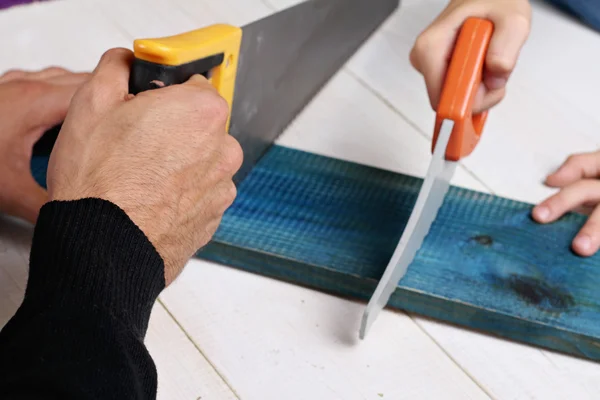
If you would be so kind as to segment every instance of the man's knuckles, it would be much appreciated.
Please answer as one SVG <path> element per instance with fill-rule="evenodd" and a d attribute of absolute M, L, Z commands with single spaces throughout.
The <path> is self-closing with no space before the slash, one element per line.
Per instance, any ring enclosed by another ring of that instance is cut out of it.
<path fill-rule="evenodd" d="M 222 214 L 232 205 L 235 200 L 237 196 L 237 189 L 233 181 L 227 181 L 225 187 L 223 188 L 222 205 L 222 209 L 220 214 Z"/>
<path fill-rule="evenodd" d="M 198 121 L 199 120 L 211 127 L 225 127 L 229 114 L 229 106 L 226 100 L 215 91 L 198 89 L 188 86 L 185 94 L 185 105 L 189 108 L 190 116 Z M 211 129 L 211 131 L 219 132 L 219 130 Z"/>
<path fill-rule="evenodd" d="M 14 69 L 13 70 L 9 70 L 4 73 L 4 74 L 0 75 L 0 84 L 15 80 L 24 78 L 28 75 L 28 71 Z"/>
<path fill-rule="evenodd" d="M 74 96 L 75 100 L 72 102 L 82 108 L 81 109 L 82 113 L 91 114 L 101 113 L 105 111 L 116 102 L 125 101 L 127 93 L 123 92 L 124 93 L 119 92 L 114 83 L 108 77 L 100 76 L 95 76 L 80 87 Z"/>
<path fill-rule="evenodd" d="M 29 80 L 18 80 L 8 84 L 13 86 L 14 91 L 18 93 L 18 98 L 16 95 L 14 99 L 23 99 L 27 104 L 31 104 L 31 102 L 35 101 L 47 93 L 52 90 L 52 85 L 48 83 L 43 81 Z"/>
<path fill-rule="evenodd" d="M 223 154 L 223 162 L 226 168 L 230 173 L 235 174 L 240 168 L 243 162 L 243 152 L 241 146 L 237 140 L 228 134 L 225 138 L 225 148 Z"/>
<path fill-rule="evenodd" d="M 135 101 L 145 102 L 145 107 L 152 110 L 152 113 L 163 113 L 165 118 L 173 118 L 177 120 L 182 124 L 186 124 L 196 127 L 200 125 L 206 125 L 210 127 L 225 126 L 229 115 L 229 106 L 226 100 L 213 90 L 208 90 L 190 85 L 175 85 L 163 88 L 140 93 L 136 96 Z M 215 131 L 213 128 L 209 131 Z"/>
<path fill-rule="evenodd" d="M 125 60 L 129 60 L 134 56 L 131 50 L 124 48 L 112 48 L 103 53 L 97 66 L 93 73 L 97 76 L 101 74 L 110 67 L 116 64 L 121 64 Z"/>

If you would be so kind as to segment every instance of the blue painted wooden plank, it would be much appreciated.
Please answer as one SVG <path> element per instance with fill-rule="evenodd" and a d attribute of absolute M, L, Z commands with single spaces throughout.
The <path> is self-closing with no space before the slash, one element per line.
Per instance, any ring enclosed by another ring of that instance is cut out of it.
<path fill-rule="evenodd" d="M 595 360 L 600 360 L 600 257 L 580 258 L 570 251 L 570 241 L 586 219 L 581 215 L 569 214 L 555 224 L 542 226 L 532 221 L 530 215 L 531 205 L 458 188 L 452 187 L 424 244 L 390 300 L 389 306 L 507 338 Z M 370 297 L 391 256 L 407 221 L 421 184 L 419 179 L 286 148 L 274 146 L 240 186 L 237 200 L 226 214 L 214 240 L 196 255 L 201 258 L 343 296 L 363 300 Z M 45 160 L 33 160 L 32 168 L 42 184 L 45 173 Z"/>
<path fill-rule="evenodd" d="M 596 0 L 546 0 L 546 1 L 576 18 L 580 20 L 592 28 L 600 32 L 600 1 Z"/>

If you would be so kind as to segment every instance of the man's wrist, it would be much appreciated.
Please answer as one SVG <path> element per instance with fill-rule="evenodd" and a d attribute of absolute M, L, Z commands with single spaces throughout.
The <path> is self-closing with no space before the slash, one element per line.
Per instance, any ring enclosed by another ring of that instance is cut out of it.
<path fill-rule="evenodd" d="M 145 335 L 152 306 L 165 285 L 163 260 L 144 234 L 119 207 L 109 201 L 98 199 L 82 199 L 71 201 L 52 201 L 43 206 L 35 229 L 31 253 L 29 278 L 24 303 L 41 304 L 76 304 L 82 307 L 101 307 L 127 324 L 131 324 L 141 335 Z"/>

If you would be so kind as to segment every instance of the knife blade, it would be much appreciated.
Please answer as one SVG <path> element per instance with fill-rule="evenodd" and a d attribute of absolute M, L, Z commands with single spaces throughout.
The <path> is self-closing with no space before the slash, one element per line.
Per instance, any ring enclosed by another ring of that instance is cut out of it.
<path fill-rule="evenodd" d="M 433 154 L 432 159 L 407 225 L 379 283 L 367 306 L 362 318 L 359 336 L 363 340 L 379 314 L 387 304 L 391 296 L 413 261 L 425 239 L 450 187 L 450 183 L 460 160 L 470 155 L 479 143 L 488 112 L 473 115 L 473 103 L 482 80 L 485 58 L 494 27 L 490 21 L 478 18 L 468 18 L 459 32 L 445 79 L 437 112 L 433 141 Z"/>
<path fill-rule="evenodd" d="M 240 142 L 244 155 L 244 163 L 233 179 L 238 185 L 282 132 L 328 81 L 399 5 L 399 0 L 308 0 L 240 28 L 228 25 L 219 24 L 169 37 L 135 40 L 134 45 L 135 59 L 132 66 L 129 91 L 134 94 L 184 82 L 194 74 L 202 74 L 210 79 L 230 105 L 229 133 Z M 60 130 L 59 126 L 47 132 L 34 148 L 34 156 L 48 156 Z"/>

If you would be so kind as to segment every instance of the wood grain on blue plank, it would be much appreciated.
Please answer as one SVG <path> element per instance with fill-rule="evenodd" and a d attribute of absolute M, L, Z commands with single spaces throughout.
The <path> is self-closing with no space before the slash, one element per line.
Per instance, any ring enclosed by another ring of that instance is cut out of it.
<path fill-rule="evenodd" d="M 552 225 L 538 225 L 530 219 L 531 205 L 454 187 L 449 192 L 436 220 L 415 259 L 390 300 L 389 306 L 504 337 L 600 361 L 600 256 L 585 258 L 574 255 L 570 249 L 571 240 L 586 218 L 571 213 Z M 227 212 L 213 241 L 198 253 L 198 257 L 347 297 L 366 300 L 370 297 L 390 258 L 408 219 L 421 185 L 420 179 L 286 148 L 274 146 L 241 185 L 235 203 Z M 44 161 L 32 162 L 32 170 L 40 171 L 39 181 L 43 183 Z"/>

